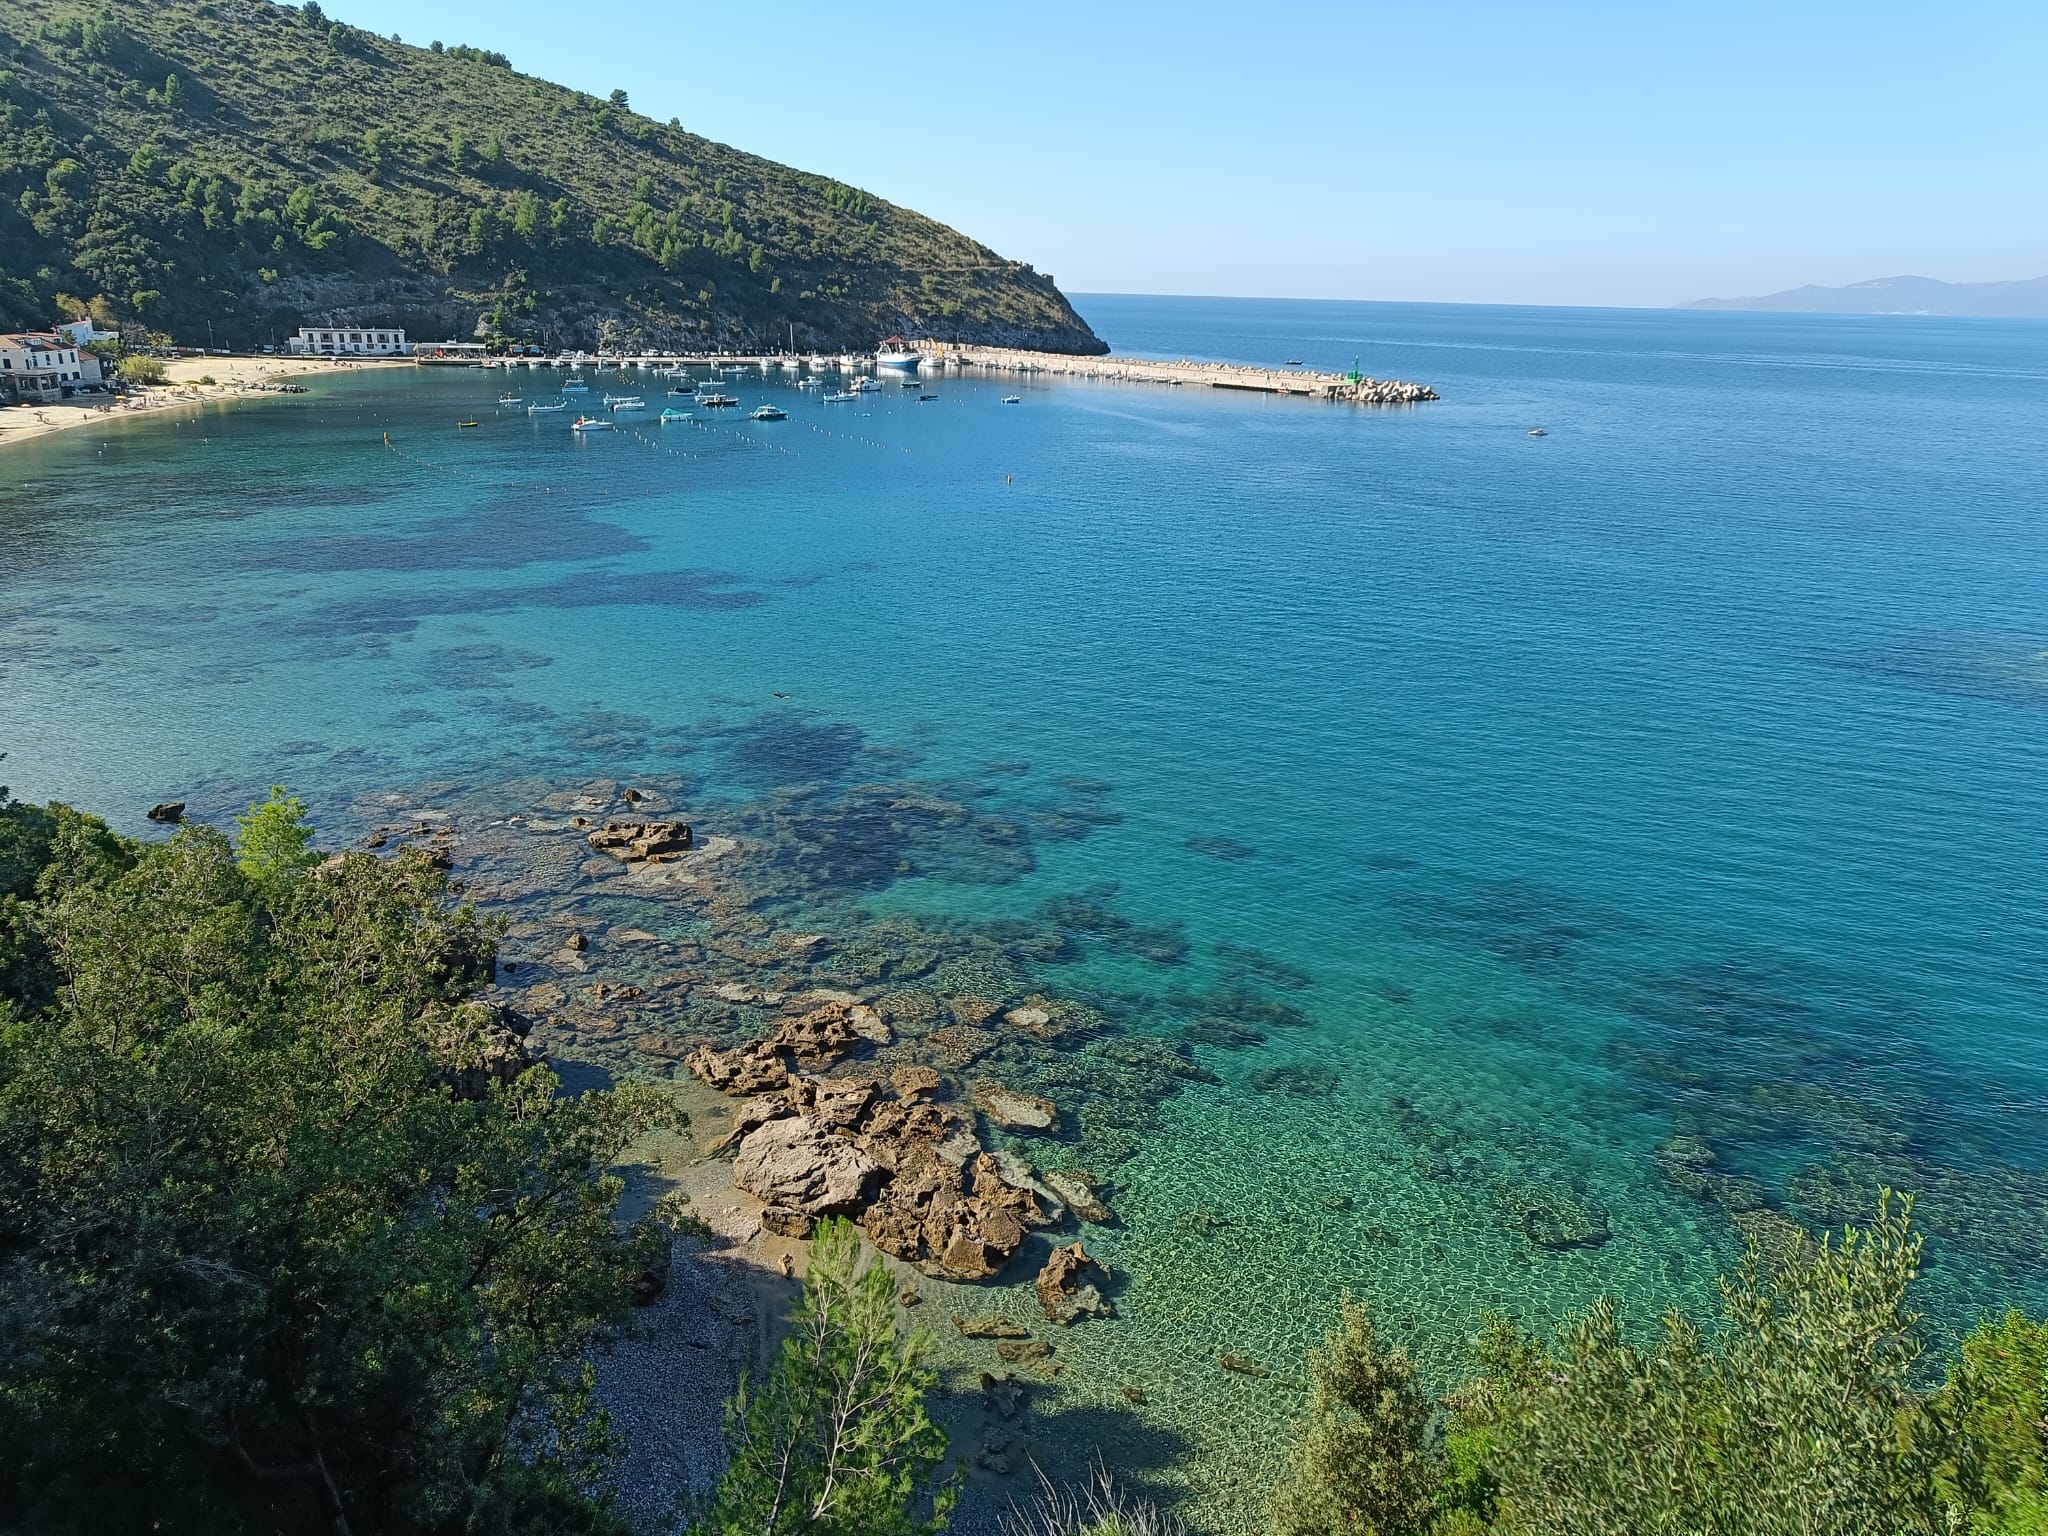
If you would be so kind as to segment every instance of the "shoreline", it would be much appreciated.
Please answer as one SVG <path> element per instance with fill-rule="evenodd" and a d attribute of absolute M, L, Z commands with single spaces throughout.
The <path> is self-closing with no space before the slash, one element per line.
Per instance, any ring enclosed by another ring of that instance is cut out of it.
<path fill-rule="evenodd" d="M 270 386 L 301 378 L 369 368 L 413 366 L 411 360 L 391 358 L 335 359 L 312 357 L 207 356 L 166 359 L 166 383 L 142 387 L 129 394 L 43 406 L 17 406 L 0 410 L 0 448 L 40 439 L 81 426 L 131 420 L 156 413 L 271 393 Z M 209 385 L 197 382 L 207 376 L 219 381 Z"/>
<path fill-rule="evenodd" d="M 1176 386 L 1190 385 L 1243 392 L 1313 398 L 1365 405 L 1407 405 L 1437 401 L 1441 398 L 1431 386 L 1410 381 L 1358 378 L 1297 367 L 1275 368 L 1246 364 L 1185 359 L 1166 361 L 1111 354 L 1089 357 L 974 345 L 922 342 L 934 361 L 948 366 L 1027 375 L 1040 374 Z"/>

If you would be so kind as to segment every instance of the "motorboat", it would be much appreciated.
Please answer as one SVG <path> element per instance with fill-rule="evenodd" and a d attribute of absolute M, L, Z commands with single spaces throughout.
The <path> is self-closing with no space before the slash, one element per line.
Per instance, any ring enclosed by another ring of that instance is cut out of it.
<path fill-rule="evenodd" d="M 535 414 L 554 413 L 566 411 L 569 403 L 563 400 L 552 404 L 534 403 L 527 406 L 527 414 Z"/>
<path fill-rule="evenodd" d="M 708 408 L 716 408 L 735 407 L 740 403 L 738 398 L 714 392 L 708 395 L 699 395 L 698 404 Z"/>
<path fill-rule="evenodd" d="M 787 419 L 787 412 L 778 407 L 771 404 L 763 404 L 750 413 L 750 419 L 756 421 L 779 421 Z"/>
<path fill-rule="evenodd" d="M 828 392 L 821 397 L 821 403 L 843 403 L 856 401 L 859 397 L 856 393 L 842 390 Z"/>
<path fill-rule="evenodd" d="M 646 408 L 644 399 L 638 396 L 608 396 L 605 401 L 606 406 L 610 411 L 637 410 Z"/>
<path fill-rule="evenodd" d="M 1021 403 L 1021 397 L 1014 395 L 1002 397 L 1001 403 L 1008 405 L 1012 405 Z"/>
<path fill-rule="evenodd" d="M 572 423 L 572 430 L 580 433 L 611 429 L 613 425 L 610 421 L 600 418 L 594 418 L 579 416 L 577 420 Z"/>
<path fill-rule="evenodd" d="M 881 388 L 879 381 L 871 377 L 864 376 L 855 379 L 850 383 L 850 388 L 857 393 L 864 393 L 879 392 Z"/>
<path fill-rule="evenodd" d="M 813 353 L 807 359 L 808 365 L 811 369 L 821 371 L 829 369 L 833 366 L 833 359 L 823 354 Z"/>
<path fill-rule="evenodd" d="M 666 408 L 660 413 L 659 421 L 664 424 L 694 421 L 693 413 L 674 408 Z"/>
<path fill-rule="evenodd" d="M 921 393 L 918 398 L 920 403 L 935 401 L 941 397 L 934 393 Z"/>
<path fill-rule="evenodd" d="M 1540 427 L 1529 430 L 1527 435 L 1534 437 L 1544 437 L 1548 435 L 1547 429 Z"/>
<path fill-rule="evenodd" d="M 589 386 L 584 379 L 572 377 L 563 383 L 562 387 L 563 393 L 582 392 L 588 392 Z"/>
<path fill-rule="evenodd" d="M 516 405 L 522 403 L 522 397 L 516 394 L 506 393 L 499 395 L 497 403 L 502 406 Z"/>

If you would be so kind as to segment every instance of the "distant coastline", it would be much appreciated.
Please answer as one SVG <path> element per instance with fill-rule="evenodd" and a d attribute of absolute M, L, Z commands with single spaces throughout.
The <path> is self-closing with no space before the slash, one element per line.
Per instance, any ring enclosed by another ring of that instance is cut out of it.
<path fill-rule="evenodd" d="M 1761 296 L 1697 299 L 1674 307 L 1691 310 L 2001 318 L 2048 318 L 2048 276 L 2025 280 L 1976 283 L 1951 283 L 1919 276 L 1896 276 L 1836 287 L 1810 285 Z"/>
<path fill-rule="evenodd" d="M 49 406 L 21 406 L 0 412 L 0 449 L 82 426 L 113 423 L 161 412 L 262 395 L 273 386 L 304 376 L 411 365 L 410 360 L 388 359 L 335 360 L 315 358 L 199 356 L 173 359 L 166 363 L 166 384 L 138 390 L 128 395 L 87 402 L 75 400 Z"/>

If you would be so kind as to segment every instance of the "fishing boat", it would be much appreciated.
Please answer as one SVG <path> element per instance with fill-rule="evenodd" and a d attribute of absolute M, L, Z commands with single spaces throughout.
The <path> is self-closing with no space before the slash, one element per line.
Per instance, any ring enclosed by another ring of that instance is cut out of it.
<path fill-rule="evenodd" d="M 919 363 L 919 354 L 911 350 L 901 336 L 893 336 L 884 340 L 878 349 L 875 360 L 878 367 L 901 370 L 915 370 Z"/>
<path fill-rule="evenodd" d="M 499 395 L 497 403 L 501 406 L 517 405 L 521 403 L 522 397 L 516 394 L 506 393 Z"/>
<path fill-rule="evenodd" d="M 787 419 L 787 412 L 771 404 L 763 404 L 750 413 L 750 419 L 756 421 L 779 421 Z"/>
<path fill-rule="evenodd" d="M 691 422 L 694 418 L 693 413 L 674 408 L 665 408 L 660 414 L 659 421 L 664 424 L 683 422 Z"/>
<path fill-rule="evenodd" d="M 853 392 L 840 390 L 828 392 L 821 397 L 821 403 L 843 403 L 856 401 L 859 397 Z"/>
<path fill-rule="evenodd" d="M 852 381 L 850 387 L 854 392 L 861 393 L 879 392 L 881 388 L 879 381 L 871 377 L 862 376 Z"/>
<path fill-rule="evenodd" d="M 1008 405 L 1012 405 L 1021 403 L 1021 397 L 1014 395 L 1002 397 L 1001 403 Z"/>
<path fill-rule="evenodd" d="M 721 393 L 713 393 L 708 395 L 702 395 L 698 397 L 698 403 L 708 408 L 714 408 L 735 407 L 740 403 L 737 397 L 728 396 Z"/>
<path fill-rule="evenodd" d="M 843 370 L 853 370 L 861 366 L 861 359 L 850 353 L 841 353 L 837 359 L 837 366 Z"/>
<path fill-rule="evenodd" d="M 581 433 L 611 429 L 613 425 L 610 421 L 599 418 L 580 416 L 572 423 L 571 430 Z"/>
<path fill-rule="evenodd" d="M 554 413 L 566 411 L 569 403 L 564 400 L 549 404 L 536 402 L 527 406 L 527 414 L 535 414 Z"/>
<path fill-rule="evenodd" d="M 562 389 L 565 393 L 576 392 L 587 392 L 589 388 L 587 381 L 577 377 L 573 377 L 563 382 Z"/>
<path fill-rule="evenodd" d="M 813 353 L 807 359 L 810 368 L 821 371 L 829 369 L 834 365 L 831 358 L 823 354 Z"/>
<path fill-rule="evenodd" d="M 638 396 L 612 396 L 608 395 L 605 400 L 606 407 L 613 411 L 646 409 L 645 400 Z"/>

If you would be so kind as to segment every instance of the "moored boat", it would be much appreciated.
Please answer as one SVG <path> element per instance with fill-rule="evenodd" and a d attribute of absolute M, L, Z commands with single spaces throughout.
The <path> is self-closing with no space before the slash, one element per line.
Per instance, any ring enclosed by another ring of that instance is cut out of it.
<path fill-rule="evenodd" d="M 577 420 L 571 424 L 571 430 L 581 433 L 594 431 L 611 429 L 613 424 L 608 420 L 580 416 Z"/>
<path fill-rule="evenodd" d="M 568 401 L 559 401 L 554 403 L 544 403 L 536 402 L 527 406 L 527 414 L 538 414 L 562 412 L 568 410 Z"/>
<path fill-rule="evenodd" d="M 740 403 L 738 398 L 714 392 L 708 395 L 701 395 L 697 398 L 699 404 L 708 408 L 734 407 Z"/>
<path fill-rule="evenodd" d="M 838 390 L 826 393 L 821 397 L 822 403 L 842 403 L 855 401 L 860 397 L 851 391 Z"/>
<path fill-rule="evenodd" d="M 645 400 L 636 395 L 614 396 L 607 395 L 605 401 L 607 409 L 614 411 L 645 409 Z"/>
<path fill-rule="evenodd" d="M 881 343 L 875 358 L 876 366 L 883 368 L 901 370 L 915 370 L 920 362 L 919 354 L 911 350 L 901 336 L 891 336 Z"/>
<path fill-rule="evenodd" d="M 683 422 L 689 422 L 694 419 L 693 413 L 673 408 L 666 408 L 660 413 L 659 421 L 664 424 Z"/>
<path fill-rule="evenodd" d="M 588 382 L 581 378 L 573 377 L 563 382 L 562 389 L 565 393 L 576 392 L 587 392 L 589 388 Z"/>
<path fill-rule="evenodd" d="M 497 403 L 501 406 L 517 405 L 521 403 L 522 397 L 516 394 L 506 393 L 499 395 Z"/>
<path fill-rule="evenodd" d="M 1002 397 L 1001 403 L 1008 405 L 1013 405 L 1021 402 L 1021 397 L 1014 395 Z"/>
<path fill-rule="evenodd" d="M 763 404 L 750 413 L 750 419 L 756 421 L 778 421 L 787 419 L 787 412 L 771 404 Z"/>

